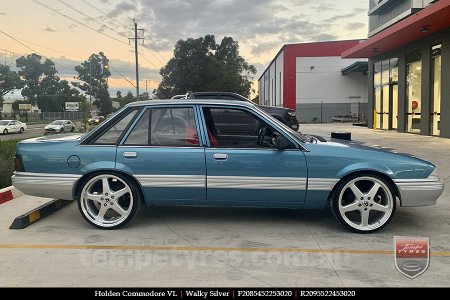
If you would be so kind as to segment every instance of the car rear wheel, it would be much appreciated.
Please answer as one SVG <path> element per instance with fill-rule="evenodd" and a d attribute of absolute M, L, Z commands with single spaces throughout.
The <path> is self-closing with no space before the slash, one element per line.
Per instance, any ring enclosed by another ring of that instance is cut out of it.
<path fill-rule="evenodd" d="M 396 208 L 396 197 L 391 183 L 381 177 L 369 174 L 350 177 L 339 184 L 336 189 L 332 201 L 332 210 L 336 218 L 349 230 L 360 233 L 369 233 L 377 231 L 386 226 L 393 218 Z"/>
<path fill-rule="evenodd" d="M 4 135 L 7 135 L 8 134 L 8 130 L 6 129 L 4 129 L 3 132 Z"/>
<path fill-rule="evenodd" d="M 73 126 L 71 129 L 71 132 L 74 132 L 75 128 Z"/>
<path fill-rule="evenodd" d="M 24 128 L 22 127 L 21 126 L 19 133 L 23 133 L 24 132 Z"/>
<path fill-rule="evenodd" d="M 78 206 L 81 213 L 87 222 L 98 228 L 105 229 L 115 229 L 125 225 L 134 217 L 140 206 L 140 194 L 134 184 L 129 179 L 122 175 L 118 174 L 105 174 L 96 174 L 90 178 L 84 183 L 78 198 Z"/>

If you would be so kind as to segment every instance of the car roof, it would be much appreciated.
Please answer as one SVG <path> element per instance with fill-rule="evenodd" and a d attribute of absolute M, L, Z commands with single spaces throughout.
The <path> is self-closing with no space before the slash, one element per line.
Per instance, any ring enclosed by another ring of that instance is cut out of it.
<path fill-rule="evenodd" d="M 205 105 L 217 105 L 234 106 L 238 106 L 253 107 L 254 103 L 249 101 L 233 100 L 211 99 L 161 99 L 163 100 L 158 100 L 140 101 L 131 103 L 126 106 L 136 106 L 159 105 L 191 105 L 195 104 L 200 105 L 204 104 Z"/>

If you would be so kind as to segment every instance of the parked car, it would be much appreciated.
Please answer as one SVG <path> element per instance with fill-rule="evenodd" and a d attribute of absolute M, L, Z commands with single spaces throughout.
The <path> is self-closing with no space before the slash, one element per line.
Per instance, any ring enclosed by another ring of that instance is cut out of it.
<path fill-rule="evenodd" d="M 228 100 L 232 100 L 252 102 L 250 100 L 243 96 L 239 94 L 230 92 L 188 92 L 184 95 L 176 95 L 171 98 L 174 99 L 209 99 Z M 262 109 L 280 121 L 297 131 L 299 128 L 299 122 L 296 116 L 296 112 L 294 110 L 282 107 L 268 106 L 258 106 Z"/>
<path fill-rule="evenodd" d="M 391 221 L 396 210 L 396 199 L 403 207 L 434 205 L 444 189 L 444 182 L 434 175 L 435 167 L 432 163 L 414 157 L 356 145 L 320 141 L 314 137 L 296 132 L 248 101 L 232 101 L 189 99 L 140 102 L 129 104 L 103 123 L 84 136 L 77 134 L 29 139 L 18 143 L 15 161 L 15 173 L 12 178 L 13 185 L 26 194 L 77 201 L 80 212 L 87 222 L 98 228 L 111 229 L 123 226 L 133 218 L 142 203 L 151 206 L 166 205 L 266 207 L 300 209 L 318 209 L 330 206 L 336 217 L 345 227 L 356 232 L 367 233 L 379 230 Z M 235 119 L 217 118 L 225 110 L 247 116 L 239 120 L 243 126 L 234 127 Z"/>
<path fill-rule="evenodd" d="M 0 120 L 0 133 L 1 133 L 5 135 L 7 134 L 16 132 L 17 133 L 23 133 L 24 130 L 28 128 L 27 127 L 26 123 L 23 123 L 17 120 Z"/>
<path fill-rule="evenodd" d="M 97 125 L 101 123 L 105 118 L 106 117 L 101 116 L 98 116 L 88 119 L 88 124 L 91 125 Z"/>
<path fill-rule="evenodd" d="M 68 120 L 56 120 L 46 125 L 44 129 L 46 134 L 49 133 L 59 133 L 70 132 L 74 132 L 76 128 L 76 126 L 72 121 Z"/>

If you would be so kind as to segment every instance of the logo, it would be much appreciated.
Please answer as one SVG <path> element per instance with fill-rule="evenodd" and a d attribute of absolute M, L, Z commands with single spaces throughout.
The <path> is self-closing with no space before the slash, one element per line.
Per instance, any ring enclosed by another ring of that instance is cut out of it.
<path fill-rule="evenodd" d="M 397 270 L 404 275 L 412 279 L 420 275 L 425 272 L 429 265 L 429 237 L 410 237 L 394 236 L 394 244 L 395 252 L 394 257 Z"/>

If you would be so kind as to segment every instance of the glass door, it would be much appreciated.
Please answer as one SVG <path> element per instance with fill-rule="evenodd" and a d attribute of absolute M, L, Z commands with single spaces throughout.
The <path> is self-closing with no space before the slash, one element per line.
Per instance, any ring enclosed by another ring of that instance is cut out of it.
<path fill-rule="evenodd" d="M 430 122 L 431 120 L 430 129 L 431 136 L 432 135 L 440 136 L 440 117 L 441 95 L 441 45 L 437 45 L 432 48 L 431 75 L 431 82 L 432 86 L 431 91 L 431 97 L 430 101 L 431 107 L 431 115 Z"/>
<path fill-rule="evenodd" d="M 406 131 L 413 133 L 420 133 L 421 123 L 421 92 L 422 70 L 421 51 L 417 51 L 412 53 L 407 54 L 407 66 L 406 70 L 407 74 L 406 106 L 407 110 L 406 115 L 406 120 L 407 124 Z"/>

